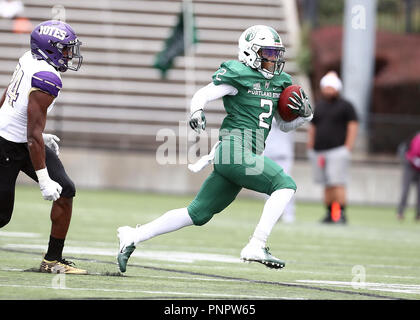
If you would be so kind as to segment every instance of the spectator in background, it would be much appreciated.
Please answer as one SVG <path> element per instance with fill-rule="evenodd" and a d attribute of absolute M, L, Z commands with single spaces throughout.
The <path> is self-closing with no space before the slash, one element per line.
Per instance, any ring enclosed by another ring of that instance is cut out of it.
<path fill-rule="evenodd" d="M 0 1 L 0 14 L 2 18 L 13 19 L 17 17 L 22 15 L 24 10 L 24 6 L 22 2 L 17 0 L 13 1 L 14 0 L 2 0 L 4 1 Z"/>
<path fill-rule="evenodd" d="M 400 221 L 404 218 L 404 214 L 407 204 L 407 200 L 410 189 L 411 183 L 414 182 L 417 187 L 417 203 L 416 216 L 415 218 L 418 222 L 420 219 L 420 131 L 416 135 L 403 145 L 403 168 L 402 191 L 400 201 L 397 210 L 397 216 Z"/>
<path fill-rule="evenodd" d="M 316 106 L 314 113 L 314 117 L 309 127 L 307 148 L 309 157 L 313 166 L 315 182 L 323 184 L 324 188 L 324 202 L 326 209 L 326 215 L 322 222 L 327 223 L 346 223 L 346 218 L 345 211 L 347 203 L 346 192 L 346 186 L 348 182 L 348 174 L 350 162 L 350 152 L 352 151 L 357 134 L 358 128 L 358 119 L 354 108 L 351 103 L 340 97 L 340 92 L 342 88 L 342 83 L 336 72 L 330 71 L 320 80 L 321 93 L 323 98 Z"/>
<path fill-rule="evenodd" d="M 0 17 L 7 19 L 12 19 L 13 23 L 12 29 L 14 33 L 29 33 L 32 31 L 33 27 L 30 21 L 24 15 L 24 6 L 22 1 L 16 0 L 0 0 Z"/>
<path fill-rule="evenodd" d="M 275 119 L 273 119 L 271 129 L 268 136 L 266 140 L 266 145 L 264 155 L 270 158 L 282 167 L 286 174 L 291 175 L 293 165 L 294 157 L 294 132 L 284 132 L 280 130 L 277 123 Z M 287 205 L 282 216 L 281 215 L 281 220 L 287 223 L 291 223 L 295 221 L 295 201 L 293 197 Z"/>

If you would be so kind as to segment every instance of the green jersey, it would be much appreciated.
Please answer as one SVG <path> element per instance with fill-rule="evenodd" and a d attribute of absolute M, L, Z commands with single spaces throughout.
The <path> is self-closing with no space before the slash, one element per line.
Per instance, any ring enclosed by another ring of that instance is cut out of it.
<path fill-rule="evenodd" d="M 261 153 L 265 145 L 265 141 L 271 128 L 274 110 L 277 106 L 280 94 L 284 89 L 292 84 L 290 75 L 284 72 L 279 75 L 275 75 L 272 79 L 268 80 L 259 72 L 236 60 L 231 60 L 221 64 L 220 68 L 215 72 L 212 78 L 215 85 L 228 84 L 236 88 L 238 92 L 235 96 L 227 95 L 222 98 L 227 115 L 224 119 L 220 129 L 220 138 L 227 135 L 237 135 L 238 131 L 243 137 L 247 137 L 248 141 L 252 142 L 252 150 L 257 153 Z"/>

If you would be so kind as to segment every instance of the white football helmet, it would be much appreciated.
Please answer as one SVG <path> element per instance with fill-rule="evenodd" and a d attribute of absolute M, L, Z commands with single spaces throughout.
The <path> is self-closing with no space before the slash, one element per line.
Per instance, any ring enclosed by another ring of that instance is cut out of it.
<path fill-rule="evenodd" d="M 258 71 L 267 79 L 271 79 L 273 76 L 281 73 L 284 67 L 285 60 L 284 59 L 285 48 L 282 43 L 281 39 L 277 32 L 272 28 L 264 25 L 257 25 L 250 27 L 243 32 L 239 39 L 239 45 L 238 60 L 244 63 L 250 67 Z"/>

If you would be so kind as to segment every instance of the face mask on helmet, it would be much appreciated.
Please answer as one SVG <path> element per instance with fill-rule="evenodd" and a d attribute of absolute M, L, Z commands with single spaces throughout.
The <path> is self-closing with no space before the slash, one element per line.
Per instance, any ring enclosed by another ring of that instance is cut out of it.
<path fill-rule="evenodd" d="M 284 58 L 284 51 L 285 53 L 284 47 L 263 47 L 258 50 L 257 54 L 258 56 L 257 61 L 260 60 L 260 69 L 265 72 L 272 75 L 277 75 L 281 73 L 283 69 L 285 61 Z"/>
<path fill-rule="evenodd" d="M 284 55 L 285 49 L 278 34 L 273 28 L 265 26 L 260 25 L 249 28 L 243 32 L 239 40 L 239 46 L 238 59 L 250 67 L 260 72 L 265 78 L 270 79 L 275 75 L 279 75 L 283 70 L 285 62 Z"/>
<path fill-rule="evenodd" d="M 80 53 L 80 46 L 83 44 L 77 39 L 71 43 L 65 45 L 58 43 L 53 44 L 61 54 L 62 58 L 57 61 L 60 65 L 58 68 L 59 71 L 64 72 L 68 70 L 76 71 L 79 70 L 83 61 L 83 57 Z"/>

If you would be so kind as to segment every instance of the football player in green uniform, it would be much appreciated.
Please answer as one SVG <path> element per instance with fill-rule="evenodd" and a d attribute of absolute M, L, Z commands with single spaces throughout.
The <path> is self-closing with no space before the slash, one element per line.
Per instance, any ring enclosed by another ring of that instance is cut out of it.
<path fill-rule="evenodd" d="M 243 187 L 271 196 L 266 202 L 259 222 L 247 245 L 242 250 L 240 256 L 243 261 L 254 261 L 276 269 L 285 267 L 285 262 L 271 255 L 266 245 L 267 240 L 273 227 L 281 215 L 285 207 L 296 191 L 296 185 L 292 178 L 275 162 L 262 155 L 265 141 L 271 126 L 274 115 L 281 130 L 290 131 L 311 120 L 313 116 L 312 110 L 307 97 L 303 91 L 290 100 L 289 106 L 299 117 L 290 122 L 283 121 L 278 114 L 277 107 L 279 96 L 284 89 L 292 84 L 291 77 L 283 71 L 285 49 L 278 34 L 272 27 L 257 25 L 246 29 L 240 37 L 238 60 L 224 62 L 214 74 L 211 83 L 196 92 L 191 101 L 191 114 L 189 122 L 191 128 L 200 133 L 206 126 L 204 111 L 207 102 L 222 98 L 227 115 L 224 119 L 219 132 L 219 141 L 212 149 L 210 160 L 214 161 L 214 170 L 205 181 L 195 198 L 188 207 L 168 211 L 158 218 L 144 225 L 139 225 L 135 228 L 124 226 L 117 229 L 120 246 L 117 259 L 121 273 L 125 272 L 128 260 L 137 244 L 158 235 L 174 231 L 190 225 L 201 226 L 208 222 L 213 216 L 226 208 L 236 197 Z M 199 160 L 193 171 L 199 171 L 208 161 L 202 166 Z"/>

